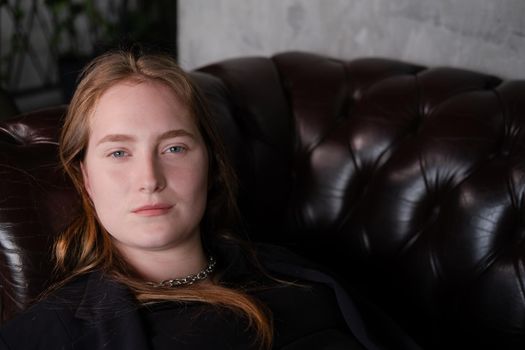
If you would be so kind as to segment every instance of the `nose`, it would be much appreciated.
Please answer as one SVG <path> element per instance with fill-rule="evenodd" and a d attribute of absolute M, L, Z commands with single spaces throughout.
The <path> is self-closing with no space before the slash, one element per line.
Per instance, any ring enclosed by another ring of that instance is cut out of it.
<path fill-rule="evenodd" d="M 142 162 L 138 162 L 135 168 L 138 183 L 138 187 L 140 192 L 148 193 L 152 193 L 161 191 L 166 187 L 166 182 L 163 169 L 157 158 L 154 156 L 146 156 Z"/>

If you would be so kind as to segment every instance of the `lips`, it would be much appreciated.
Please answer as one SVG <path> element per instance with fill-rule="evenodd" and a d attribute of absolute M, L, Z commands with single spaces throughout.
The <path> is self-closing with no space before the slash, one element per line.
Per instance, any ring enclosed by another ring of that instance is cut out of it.
<path fill-rule="evenodd" d="M 154 204 L 150 205 L 146 205 L 133 209 L 132 212 L 138 215 L 143 216 L 154 216 L 163 215 L 169 212 L 173 206 L 174 205 L 168 204 Z"/>

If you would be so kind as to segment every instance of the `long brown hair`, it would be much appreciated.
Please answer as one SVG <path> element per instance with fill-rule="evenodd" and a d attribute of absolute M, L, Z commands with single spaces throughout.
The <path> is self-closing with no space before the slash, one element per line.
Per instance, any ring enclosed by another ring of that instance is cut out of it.
<path fill-rule="evenodd" d="M 143 302 L 163 300 L 196 301 L 221 306 L 244 315 L 257 334 L 257 340 L 262 348 L 270 348 L 273 334 L 270 315 L 265 307 L 239 288 L 222 285 L 216 277 L 213 284 L 191 286 L 173 289 L 161 289 L 149 286 L 135 276 L 115 247 L 109 235 L 98 220 L 92 203 L 84 187 L 81 166 L 89 139 L 89 119 L 100 97 L 111 87 L 123 81 L 143 82 L 152 81 L 161 83 L 170 88 L 177 97 L 187 105 L 208 149 L 210 183 L 207 206 L 202 222 L 203 241 L 212 243 L 221 241 L 236 244 L 240 247 L 245 247 L 246 243 L 235 236 L 231 230 L 238 216 L 236 201 L 236 183 L 234 173 L 227 159 L 223 145 L 214 127 L 205 103 L 198 90 L 187 74 L 178 66 L 172 57 L 161 54 L 144 54 L 131 51 L 113 51 L 94 59 L 85 69 L 68 109 L 60 140 L 60 158 L 63 166 L 81 197 L 82 210 L 80 214 L 60 236 L 55 245 L 56 268 L 62 277 L 62 283 L 90 271 L 100 269 L 126 285 L 133 291 L 138 301 Z"/>

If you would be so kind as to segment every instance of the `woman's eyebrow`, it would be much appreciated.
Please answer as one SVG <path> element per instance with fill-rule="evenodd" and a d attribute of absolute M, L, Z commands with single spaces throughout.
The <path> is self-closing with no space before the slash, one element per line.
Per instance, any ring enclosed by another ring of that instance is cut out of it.
<path fill-rule="evenodd" d="M 99 140 L 96 145 L 97 146 L 103 143 L 110 142 L 132 142 L 136 141 L 136 137 L 131 135 L 121 134 L 108 134 Z M 173 129 L 175 130 L 170 130 L 163 133 L 158 137 L 159 142 L 160 141 L 167 139 L 183 136 L 186 136 L 192 138 L 196 138 L 193 134 L 183 129 Z"/>
<path fill-rule="evenodd" d="M 196 138 L 193 134 L 188 131 L 184 129 L 173 129 L 175 130 L 170 130 L 161 134 L 158 138 L 159 141 L 167 139 L 172 138 L 183 136 L 187 136 L 191 138 Z"/>
<path fill-rule="evenodd" d="M 108 134 L 99 140 L 96 145 L 98 146 L 99 145 L 106 142 L 116 142 L 129 141 L 131 142 L 136 140 L 136 138 L 130 135 L 120 134 Z"/>

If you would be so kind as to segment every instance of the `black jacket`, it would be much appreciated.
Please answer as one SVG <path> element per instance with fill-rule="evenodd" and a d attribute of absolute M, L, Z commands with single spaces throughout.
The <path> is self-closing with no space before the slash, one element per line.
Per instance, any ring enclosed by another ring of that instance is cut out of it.
<path fill-rule="evenodd" d="M 143 327 L 137 305 L 127 287 L 115 282 L 96 271 L 79 278 L 61 289 L 56 293 L 33 306 L 0 329 L 0 349 L 10 350 L 67 349 L 90 350 L 95 349 L 150 350 L 149 342 Z M 273 273 L 307 281 L 322 283 L 333 289 L 345 321 L 353 334 L 366 349 L 418 349 L 417 345 L 399 329 L 386 317 L 372 307 L 357 304 L 336 280 L 310 263 L 280 248 L 272 246 L 260 246 L 259 257 L 266 269 Z M 361 314 L 366 309 L 366 315 Z"/>

